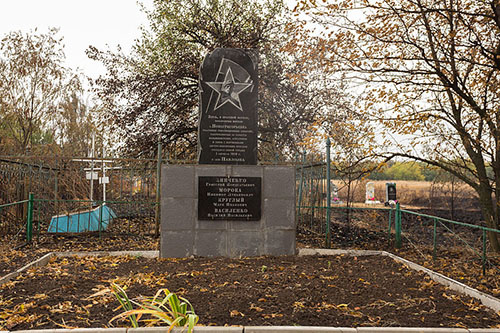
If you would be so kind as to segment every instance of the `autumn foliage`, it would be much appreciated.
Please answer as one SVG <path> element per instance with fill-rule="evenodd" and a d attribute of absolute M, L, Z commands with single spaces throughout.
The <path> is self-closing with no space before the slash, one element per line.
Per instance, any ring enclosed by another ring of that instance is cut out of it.
<path fill-rule="evenodd" d="M 302 1 L 295 10 L 300 14 L 307 14 L 311 20 L 298 31 L 299 40 L 293 45 L 305 54 L 304 61 L 316 63 L 334 78 L 349 78 L 350 91 L 357 93 L 356 108 L 364 113 L 368 119 L 376 124 L 378 143 L 373 155 L 387 160 L 398 156 L 428 163 L 443 169 L 474 188 L 479 197 L 482 211 L 489 227 L 499 229 L 500 188 L 500 81 L 500 3 L 496 0 L 483 1 L 467 0 L 437 1 L 415 0 L 361 0 L 357 1 L 332 1 L 328 2 Z M 500 251 L 500 244 L 494 233 L 490 233 L 490 245 Z M 310 37 L 311 23 L 322 29 Z"/>

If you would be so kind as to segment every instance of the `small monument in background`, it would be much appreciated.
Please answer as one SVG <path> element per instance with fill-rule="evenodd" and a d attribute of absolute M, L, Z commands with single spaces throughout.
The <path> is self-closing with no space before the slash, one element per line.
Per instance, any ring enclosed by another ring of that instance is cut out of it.
<path fill-rule="evenodd" d="M 373 182 L 368 182 L 365 187 L 366 191 L 365 192 L 365 203 L 368 204 L 378 204 L 381 202 L 376 200 L 375 199 L 375 186 Z"/>
<path fill-rule="evenodd" d="M 397 199 L 396 184 L 397 183 L 389 182 L 387 183 L 386 184 L 386 197 L 385 206 L 394 205 L 397 203 Z"/>
<path fill-rule="evenodd" d="M 160 257 L 217 256 L 234 257 L 268 255 L 295 255 L 295 166 L 257 165 L 257 131 L 258 63 L 255 51 L 239 49 L 216 49 L 205 57 L 200 72 L 198 151 L 198 165 L 162 165 L 161 232 Z"/>
<path fill-rule="evenodd" d="M 338 205 L 343 203 L 340 199 L 338 193 L 338 189 L 337 185 L 334 184 L 332 180 L 331 182 L 331 202 L 332 204 L 336 204 Z"/>

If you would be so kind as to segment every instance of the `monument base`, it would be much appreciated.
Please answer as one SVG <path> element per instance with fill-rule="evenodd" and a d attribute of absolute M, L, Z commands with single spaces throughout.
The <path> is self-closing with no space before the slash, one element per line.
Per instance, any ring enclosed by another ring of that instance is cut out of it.
<path fill-rule="evenodd" d="M 372 200 L 367 200 L 366 199 L 365 204 L 378 204 L 382 203 L 380 201 Z"/>
<path fill-rule="evenodd" d="M 161 230 L 160 257 L 187 257 L 191 256 L 216 257 L 231 257 L 273 255 L 290 255 L 295 254 L 295 238 L 296 234 L 295 215 L 295 168 L 291 166 L 254 166 L 232 165 L 163 165 L 162 169 Z M 261 212 L 259 220 L 202 220 L 198 218 L 199 192 L 199 177 L 243 177 L 261 178 Z"/>

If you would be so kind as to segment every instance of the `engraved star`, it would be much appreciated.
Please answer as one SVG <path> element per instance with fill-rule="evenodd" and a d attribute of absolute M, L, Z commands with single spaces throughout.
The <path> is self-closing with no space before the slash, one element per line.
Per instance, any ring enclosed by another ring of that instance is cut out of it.
<path fill-rule="evenodd" d="M 221 107 L 226 103 L 230 103 L 243 112 L 240 99 L 239 94 L 248 88 L 252 86 L 252 83 L 243 83 L 235 82 L 233 74 L 231 68 L 229 67 L 225 75 L 224 82 L 205 82 L 208 86 L 218 93 L 218 97 L 214 111 Z"/>

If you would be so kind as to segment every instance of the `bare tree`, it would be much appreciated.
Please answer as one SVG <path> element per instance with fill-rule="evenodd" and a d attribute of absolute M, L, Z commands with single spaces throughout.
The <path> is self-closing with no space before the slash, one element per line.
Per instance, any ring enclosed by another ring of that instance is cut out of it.
<path fill-rule="evenodd" d="M 45 34 L 30 33 L 24 34 L 19 31 L 7 34 L 0 43 L 0 118 L 5 135 L 13 139 L 19 152 L 24 152 L 38 142 L 43 141 L 51 133 L 48 129 L 58 115 L 59 104 L 62 97 L 75 86 L 76 81 L 72 79 L 67 69 L 63 66 L 64 56 L 63 47 L 60 39 L 56 37 L 57 29 L 51 29 Z"/>

